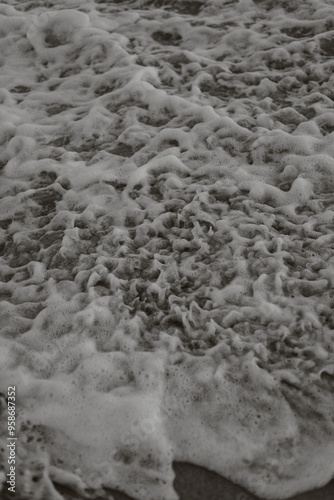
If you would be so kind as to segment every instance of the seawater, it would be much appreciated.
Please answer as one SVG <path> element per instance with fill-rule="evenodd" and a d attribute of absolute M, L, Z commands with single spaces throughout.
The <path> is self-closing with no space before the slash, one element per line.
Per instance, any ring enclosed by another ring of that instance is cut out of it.
<path fill-rule="evenodd" d="M 334 473 L 334 327 L 333 304 L 334 270 L 334 5 L 330 0 L 217 0 L 182 2 L 158 0 L 116 1 L 70 0 L 12 1 L 0 4 L 0 280 L 0 390 L 5 394 L 9 385 L 17 387 L 18 405 L 17 492 L 22 499 L 62 499 L 53 484 L 62 483 L 91 498 L 107 487 L 119 489 L 138 500 L 175 500 L 172 460 L 187 461 L 211 469 L 264 498 L 278 500 L 326 484 Z M 6 471 L 6 402 L 2 406 L 0 461 Z"/>

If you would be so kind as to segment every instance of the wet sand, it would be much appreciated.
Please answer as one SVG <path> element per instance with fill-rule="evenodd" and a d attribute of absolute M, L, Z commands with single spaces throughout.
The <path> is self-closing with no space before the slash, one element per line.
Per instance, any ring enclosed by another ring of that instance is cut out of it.
<path fill-rule="evenodd" d="M 239 486 L 217 474 L 200 467 L 187 463 L 175 462 L 173 465 L 175 473 L 175 477 L 174 486 L 181 500 L 264 500 L 248 492 Z M 289 500 L 333 500 L 334 496 L 334 480 L 322 488 L 299 494 L 290 498 Z M 104 497 L 99 497 L 99 500 L 135 500 L 123 493 L 115 490 L 109 490 Z M 59 488 L 59 490 L 66 500 L 79 499 L 79 497 L 74 494 L 67 491 L 63 488 Z"/>

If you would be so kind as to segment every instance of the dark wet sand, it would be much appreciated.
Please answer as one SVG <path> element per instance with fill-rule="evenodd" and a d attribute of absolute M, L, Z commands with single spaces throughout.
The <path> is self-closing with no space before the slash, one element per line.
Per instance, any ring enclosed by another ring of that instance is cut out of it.
<path fill-rule="evenodd" d="M 173 464 L 176 476 L 174 484 L 175 488 L 179 495 L 181 500 L 262 500 L 257 497 L 249 493 L 241 487 L 222 477 L 217 474 L 200 467 L 185 463 L 177 462 Z M 334 500 L 334 478 L 327 486 L 310 492 L 299 494 L 288 500 Z M 126 494 L 111 489 L 101 500 L 134 500 Z M 61 489 L 59 489 L 66 500 L 79 499 L 79 497 L 75 496 Z"/>

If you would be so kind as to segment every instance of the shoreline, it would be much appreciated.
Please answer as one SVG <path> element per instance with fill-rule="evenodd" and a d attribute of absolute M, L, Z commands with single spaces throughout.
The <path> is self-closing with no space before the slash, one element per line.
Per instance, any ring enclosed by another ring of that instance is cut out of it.
<path fill-rule="evenodd" d="M 182 462 L 174 462 L 173 466 L 175 473 L 174 487 L 179 496 L 179 500 L 268 500 L 259 497 L 249 492 L 240 486 L 214 472 L 208 470 L 202 467 Z M 334 477 L 329 483 L 321 488 L 298 494 L 285 500 L 332 500 L 334 497 Z M 107 489 L 105 497 L 98 498 L 98 500 L 104 500 L 134 500 L 133 498 L 120 491 Z M 57 486 L 57 490 L 64 496 L 64 500 L 85 500 L 71 494 L 66 488 Z"/>

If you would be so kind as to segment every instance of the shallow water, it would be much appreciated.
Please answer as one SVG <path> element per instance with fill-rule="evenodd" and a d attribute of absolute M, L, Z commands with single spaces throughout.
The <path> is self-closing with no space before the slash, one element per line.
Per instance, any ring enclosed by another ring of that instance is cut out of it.
<path fill-rule="evenodd" d="M 332 479 L 334 470 L 333 414 L 334 346 L 333 292 L 334 282 L 334 110 L 333 82 L 334 7 L 331 1 L 233 1 L 179 2 L 158 0 L 114 2 L 68 0 L 19 2 L 12 0 L 0 4 L 0 145 L 0 390 L 6 395 L 8 386 L 16 385 L 18 438 L 17 479 L 18 499 L 61 499 L 53 484 L 57 483 L 92 498 L 110 487 L 140 500 L 175 500 L 173 460 L 193 463 L 221 474 L 259 497 L 278 500 L 321 487 Z M 6 418 L 2 418 L 2 463 L 7 467 Z"/>

